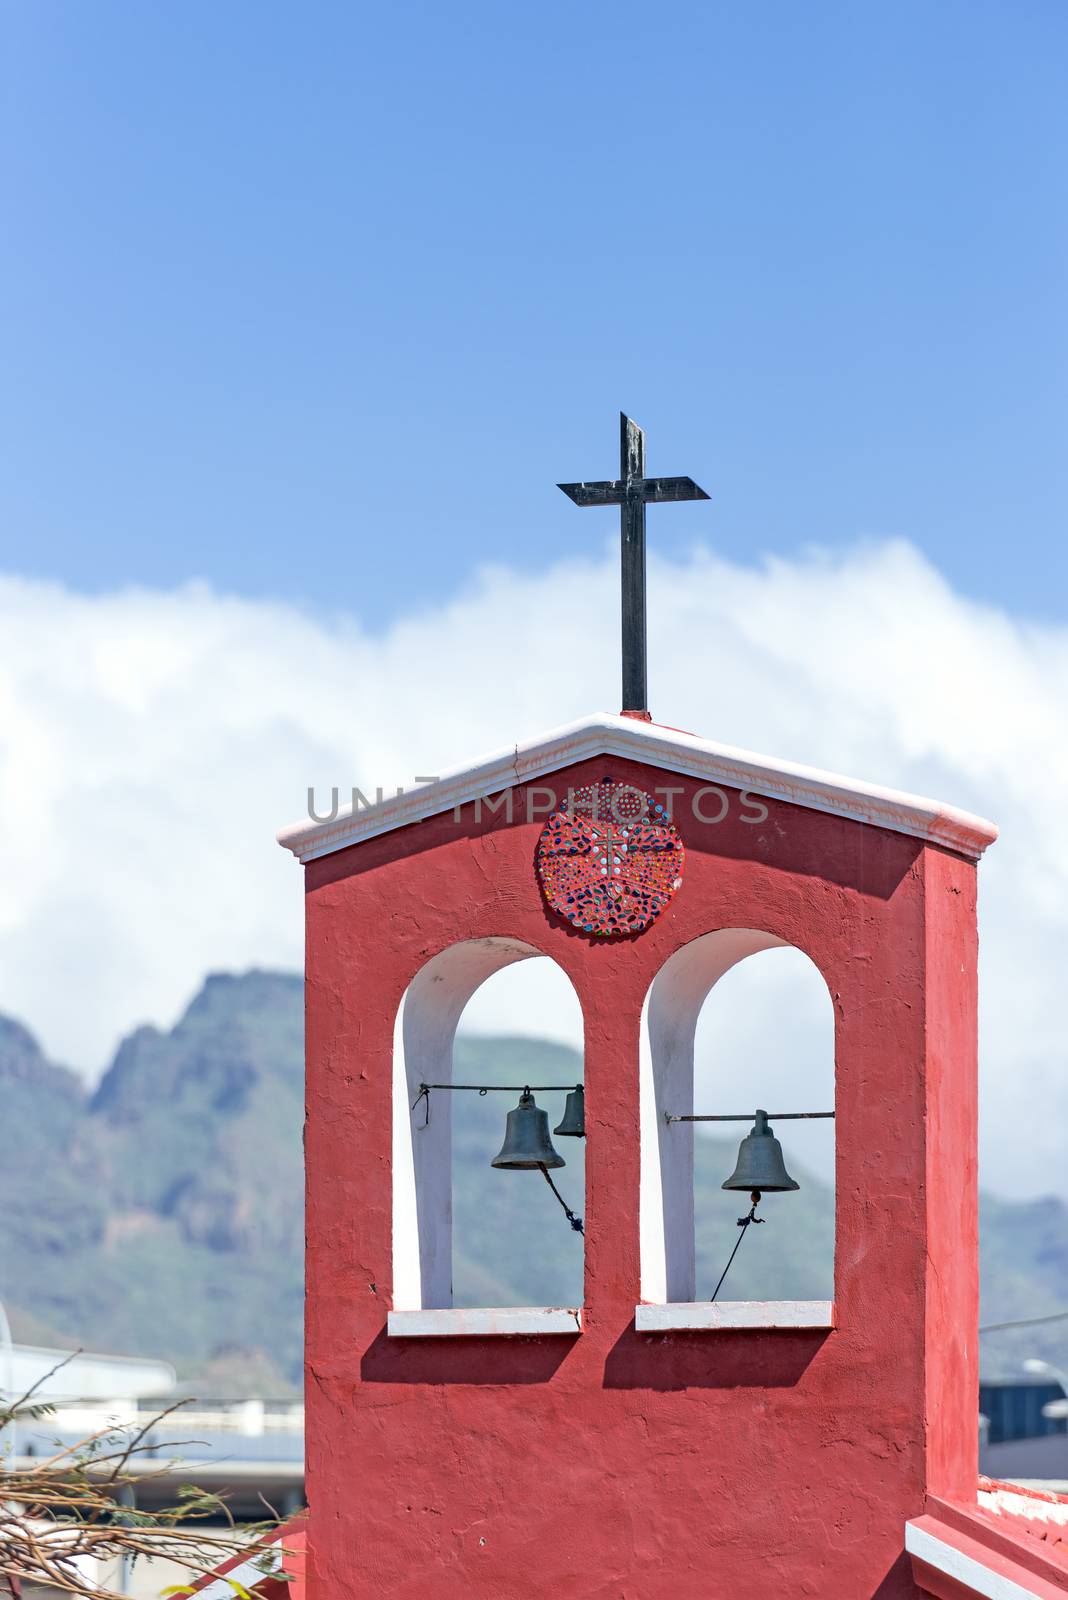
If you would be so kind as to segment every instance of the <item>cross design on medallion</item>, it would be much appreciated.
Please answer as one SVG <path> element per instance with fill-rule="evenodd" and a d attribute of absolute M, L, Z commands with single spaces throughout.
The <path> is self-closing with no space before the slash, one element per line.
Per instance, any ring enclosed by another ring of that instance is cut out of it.
<path fill-rule="evenodd" d="M 614 832 L 611 822 L 606 825 L 597 824 L 592 827 L 591 851 L 598 856 L 601 863 L 601 874 L 613 880 L 622 874 L 623 860 L 628 850 L 629 829 L 621 828 Z M 622 893 L 622 886 L 615 882 L 610 882 L 608 886 L 611 892 L 617 896 Z"/>
<path fill-rule="evenodd" d="M 684 861 L 683 843 L 665 807 L 644 791 L 608 779 L 579 789 L 547 819 L 537 849 L 535 866 L 548 905 L 580 931 L 604 938 L 641 932 L 661 912 L 681 884 Z"/>

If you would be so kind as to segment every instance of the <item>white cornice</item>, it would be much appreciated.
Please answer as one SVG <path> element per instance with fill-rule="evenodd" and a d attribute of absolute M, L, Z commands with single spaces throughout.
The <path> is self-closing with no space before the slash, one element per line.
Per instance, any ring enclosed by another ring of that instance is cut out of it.
<path fill-rule="evenodd" d="M 582 761 L 604 755 L 630 759 L 669 771 L 905 834 L 949 848 L 976 860 L 997 835 L 997 827 L 984 819 L 939 802 L 737 749 L 633 718 L 598 713 L 444 773 L 433 783 L 414 786 L 401 794 L 322 822 L 302 821 L 280 831 L 278 842 L 306 862 L 397 828 L 490 796 Z"/>
<path fill-rule="evenodd" d="M 905 1550 L 913 1559 L 915 1577 L 925 1592 L 973 1597 L 977 1600 L 1050 1600 L 1065 1593 L 1060 1573 L 1050 1572 L 1050 1578 L 1038 1577 L 1012 1557 L 984 1546 L 980 1539 L 962 1534 L 929 1515 L 905 1523 Z M 947 1587 L 931 1588 L 923 1581 L 931 1572 L 948 1581 Z M 1035 1554 L 1045 1554 L 1041 1544 L 1036 1543 Z M 920 1563 L 921 1571 L 916 1571 L 915 1563 Z"/>

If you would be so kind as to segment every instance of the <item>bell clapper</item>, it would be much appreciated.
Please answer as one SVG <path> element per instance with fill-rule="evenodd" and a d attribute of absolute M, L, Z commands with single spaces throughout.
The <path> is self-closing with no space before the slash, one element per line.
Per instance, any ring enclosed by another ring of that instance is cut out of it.
<path fill-rule="evenodd" d="M 751 1191 L 751 1207 L 746 1216 L 737 1219 L 737 1225 L 741 1231 L 709 1302 L 714 1303 L 733 1262 L 741 1243 L 745 1236 L 745 1230 L 753 1223 L 761 1224 L 767 1219 L 755 1216 L 756 1210 L 761 1198 L 761 1192 L 758 1188 Z"/>
<path fill-rule="evenodd" d="M 584 1229 L 582 1219 L 576 1216 L 564 1200 L 553 1181 L 545 1165 L 539 1162 L 539 1169 L 562 1207 L 573 1230 L 584 1235 Z"/>

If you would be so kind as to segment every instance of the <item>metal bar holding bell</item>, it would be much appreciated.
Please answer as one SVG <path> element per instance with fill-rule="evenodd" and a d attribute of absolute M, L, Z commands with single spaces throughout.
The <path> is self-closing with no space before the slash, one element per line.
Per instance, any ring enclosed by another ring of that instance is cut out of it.
<path fill-rule="evenodd" d="M 420 1093 L 431 1090 L 459 1090 L 476 1091 L 481 1094 L 489 1092 L 507 1092 L 514 1093 L 518 1090 L 527 1090 L 531 1092 L 570 1092 L 575 1088 L 582 1087 L 582 1084 L 522 1085 L 515 1083 L 506 1085 L 494 1084 L 487 1085 L 420 1083 Z"/>
<path fill-rule="evenodd" d="M 667 1124 L 682 1122 L 745 1122 L 754 1120 L 754 1113 L 736 1114 L 696 1114 L 678 1115 L 665 1112 L 664 1117 Z M 766 1113 L 769 1121 L 836 1118 L 835 1111 L 811 1111 L 792 1113 Z"/>
<path fill-rule="evenodd" d="M 557 1131 L 584 1134 L 583 1094 L 584 1086 L 581 1082 L 577 1084 L 561 1084 L 534 1086 L 522 1085 L 522 1093 L 526 1095 L 536 1092 L 564 1092 L 568 1097 L 565 1113 L 565 1124 L 571 1116 L 578 1119 L 574 1127 L 562 1125 Z M 477 1092 L 481 1097 L 490 1092 L 502 1092 L 515 1093 L 519 1085 L 485 1084 L 429 1083 L 421 1082 L 417 1096 L 411 1107 L 413 1114 L 422 1100 L 425 1110 L 424 1128 L 430 1124 L 430 1093 L 434 1090 Z"/>

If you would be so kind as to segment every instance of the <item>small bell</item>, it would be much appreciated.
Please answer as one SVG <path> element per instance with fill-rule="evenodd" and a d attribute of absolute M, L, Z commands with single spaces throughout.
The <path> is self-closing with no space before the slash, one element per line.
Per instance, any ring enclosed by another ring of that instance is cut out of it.
<path fill-rule="evenodd" d="M 567 1095 L 564 1112 L 561 1121 L 553 1130 L 554 1135 L 584 1137 L 586 1133 L 584 1115 L 584 1086 L 580 1084 Z"/>
<path fill-rule="evenodd" d="M 490 1164 L 495 1168 L 506 1170 L 536 1170 L 541 1167 L 550 1168 L 563 1167 L 566 1163 L 553 1147 L 549 1133 L 547 1112 L 538 1108 L 530 1089 L 523 1089 L 517 1107 L 508 1113 L 504 1142 L 500 1151 Z"/>
<path fill-rule="evenodd" d="M 742 1191 L 777 1192 L 796 1191 L 800 1185 L 786 1171 L 781 1146 L 770 1129 L 767 1112 L 757 1109 L 753 1129 L 741 1142 L 735 1171 L 722 1185 L 723 1190 Z"/>

